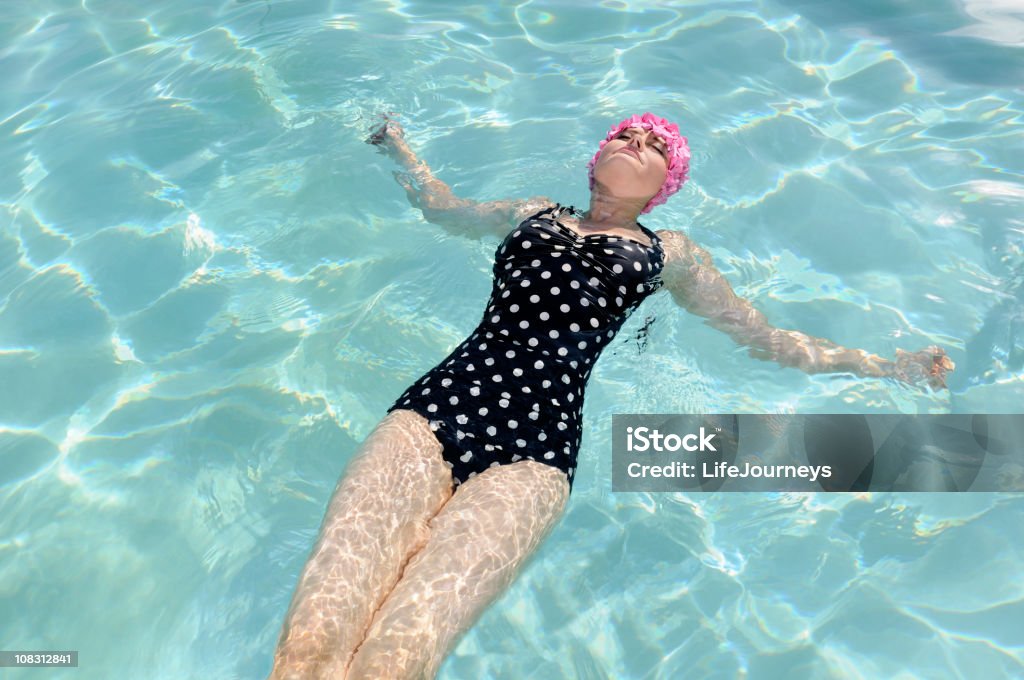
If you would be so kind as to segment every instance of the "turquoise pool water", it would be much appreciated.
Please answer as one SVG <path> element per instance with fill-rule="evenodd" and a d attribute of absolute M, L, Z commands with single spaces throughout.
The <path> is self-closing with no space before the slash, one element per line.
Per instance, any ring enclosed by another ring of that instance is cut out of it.
<path fill-rule="evenodd" d="M 609 433 L 614 412 L 1017 412 L 1022 404 L 1024 347 L 1024 19 L 1011 1 L 983 0 L 684 2 L 451 2 L 13 0 L 0 13 L 0 649 L 79 649 L 81 668 L 55 672 L 0 669 L 1 678 L 262 678 L 268 672 L 279 626 L 335 483 L 349 457 L 405 386 L 461 341 L 483 312 L 495 243 L 445 235 L 408 205 L 387 159 L 362 142 L 378 111 L 400 111 L 413 146 L 461 196 L 482 200 L 545 194 L 565 203 L 587 204 L 586 163 L 609 126 L 630 112 L 649 110 L 678 121 L 693 148 L 692 182 L 643 221 L 651 229 L 679 228 L 710 250 L 738 293 L 751 299 L 772 323 L 882 354 L 940 343 L 958 364 L 949 393 L 921 394 L 847 376 L 812 376 L 755 360 L 660 293 L 638 310 L 597 366 L 587 395 L 583 449 L 568 513 L 531 565 L 447 659 L 440 678 L 1024 678 L 1024 501 L 1010 495 L 611 494 Z"/>

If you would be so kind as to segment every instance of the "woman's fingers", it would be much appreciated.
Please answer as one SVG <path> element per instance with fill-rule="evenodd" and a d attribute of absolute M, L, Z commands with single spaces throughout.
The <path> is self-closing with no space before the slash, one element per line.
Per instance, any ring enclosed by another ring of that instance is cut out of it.
<path fill-rule="evenodd" d="M 894 376 L 903 382 L 912 385 L 926 384 L 933 390 L 948 389 L 945 380 L 947 373 L 955 369 L 955 365 L 942 348 L 937 346 L 932 346 L 918 352 L 907 352 L 897 348 Z"/>
<path fill-rule="evenodd" d="M 398 121 L 391 118 L 393 113 L 380 114 L 384 121 L 379 127 L 372 131 L 366 140 L 367 143 L 379 146 L 385 145 L 390 140 L 404 137 L 404 130 Z"/>

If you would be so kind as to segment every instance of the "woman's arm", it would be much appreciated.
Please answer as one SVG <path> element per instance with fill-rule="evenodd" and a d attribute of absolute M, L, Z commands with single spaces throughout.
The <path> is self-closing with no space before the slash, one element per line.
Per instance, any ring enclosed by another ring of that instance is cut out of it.
<path fill-rule="evenodd" d="M 456 234 L 480 238 L 490 235 L 503 236 L 527 217 L 555 203 L 546 197 L 539 196 L 524 200 L 500 200 L 481 203 L 456 197 L 448 185 L 435 177 L 427 164 L 419 159 L 408 145 L 404 137 L 404 131 L 398 122 L 388 118 L 381 127 L 370 135 L 366 142 L 376 145 L 400 164 L 405 172 L 396 172 L 395 177 L 405 190 L 410 203 L 421 210 L 426 220 L 443 227 Z"/>
<path fill-rule="evenodd" d="M 807 373 L 850 372 L 863 377 L 892 377 L 913 384 L 926 380 L 933 389 L 945 387 L 944 374 L 956 367 L 941 348 L 933 347 L 914 353 L 897 350 L 896 361 L 891 361 L 862 350 L 842 347 L 826 339 L 812 337 L 797 331 L 775 329 L 749 301 L 737 296 L 724 276 L 716 269 L 708 252 L 695 244 L 682 232 L 663 230 L 656 232 L 663 242 L 665 251 L 665 266 L 662 273 L 663 280 L 677 302 L 688 311 L 708 319 L 707 324 L 726 333 L 739 344 L 750 347 L 749 356 L 799 368 Z"/>

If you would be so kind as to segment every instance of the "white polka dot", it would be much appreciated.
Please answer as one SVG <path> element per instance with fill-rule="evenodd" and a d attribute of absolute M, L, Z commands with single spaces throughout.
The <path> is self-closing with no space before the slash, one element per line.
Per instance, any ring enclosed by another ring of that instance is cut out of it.
<path fill-rule="evenodd" d="M 543 321 L 549 320 L 550 316 L 548 312 L 544 311 L 539 314 L 539 318 Z"/>
<path fill-rule="evenodd" d="M 432 413 L 437 411 L 438 409 L 437 405 L 435 404 L 429 404 L 427 408 L 428 411 Z"/>
<path fill-rule="evenodd" d="M 492 436 L 496 435 L 497 432 L 496 427 L 492 426 L 487 427 L 486 431 L 488 435 Z"/>
<path fill-rule="evenodd" d="M 470 394 L 473 396 L 479 396 L 480 392 L 480 388 L 475 386 L 470 388 Z"/>
<path fill-rule="evenodd" d="M 527 240 L 523 242 L 522 246 L 524 249 L 528 249 L 531 245 L 531 242 Z"/>
<path fill-rule="evenodd" d="M 642 283 L 637 285 L 636 292 L 641 293 L 645 292 L 644 291 L 644 284 Z"/>
<path fill-rule="evenodd" d="M 542 432 L 541 431 L 538 435 L 537 439 L 540 441 L 544 441 L 547 437 L 546 433 Z"/>
<path fill-rule="evenodd" d="M 519 311 L 519 307 L 517 304 L 513 304 L 509 306 L 509 310 L 514 313 Z"/>
<path fill-rule="evenodd" d="M 561 304 L 559 310 L 563 313 L 568 313 L 570 310 L 569 304 Z"/>
<path fill-rule="evenodd" d="M 536 360 L 534 364 L 534 368 L 538 369 L 542 369 L 544 366 L 544 364 L 542 360 Z"/>
<path fill-rule="evenodd" d="M 551 277 L 551 272 L 546 270 L 541 272 L 541 275 L 540 275 L 542 279 L 547 279 Z"/>
<path fill-rule="evenodd" d="M 444 378 L 441 382 L 442 386 L 445 387 L 451 385 L 452 381 L 450 378 Z"/>
<path fill-rule="evenodd" d="M 572 393 L 568 393 L 567 396 L 568 401 L 571 402 L 574 400 L 574 396 Z"/>
<path fill-rule="evenodd" d="M 581 306 L 585 307 L 589 306 L 590 302 L 585 298 L 580 298 L 579 302 Z"/>
<path fill-rule="evenodd" d="M 506 290 L 502 293 L 501 297 L 503 298 L 507 298 L 510 294 L 510 291 Z"/>
<path fill-rule="evenodd" d="M 549 332 L 549 336 L 554 339 L 558 337 L 559 335 L 558 331 L 553 329 Z"/>
<path fill-rule="evenodd" d="M 557 295 L 560 293 L 560 289 L 557 287 L 552 287 L 550 291 L 552 295 Z"/>
<path fill-rule="evenodd" d="M 517 439 L 515 443 L 518 447 L 522 448 L 526 446 L 526 441 L 522 439 Z M 519 455 L 513 455 L 513 460 L 517 459 Z"/>
<path fill-rule="evenodd" d="M 494 323 L 498 323 L 500 320 L 500 316 L 498 315 L 494 315 L 493 317 L 492 315 L 491 322 Z"/>
<path fill-rule="evenodd" d="M 527 385 L 526 387 L 525 385 L 521 388 L 524 393 L 529 393 L 532 391 L 531 390 Z"/>
<path fill-rule="evenodd" d="M 550 387 L 551 383 L 551 381 L 549 380 L 544 380 L 542 383 L 542 387 L 546 388 Z"/>
<path fill-rule="evenodd" d="M 568 384 L 572 381 L 571 380 L 568 375 L 564 374 L 563 374 L 561 379 L 563 383 Z"/>
<path fill-rule="evenodd" d="M 570 286 L 574 289 L 579 289 L 580 285 L 579 281 L 574 280 L 570 282 Z"/>
<path fill-rule="evenodd" d="M 600 283 L 599 279 L 595 277 L 591 277 L 589 281 L 590 285 L 594 287 L 599 287 Z"/>
<path fill-rule="evenodd" d="M 518 427 L 518 422 L 514 420 L 509 420 L 508 422 L 508 426 L 510 429 L 514 429 Z"/>
<path fill-rule="evenodd" d="M 623 304 L 623 299 L 620 297 L 616 297 L 616 303 L 618 306 L 622 306 Z"/>
<path fill-rule="evenodd" d="M 497 374 L 491 377 L 494 382 L 501 382 L 502 378 L 503 377 L 499 374 Z"/>
<path fill-rule="evenodd" d="M 523 370 L 517 367 L 512 370 L 514 376 L 518 377 L 522 375 L 523 375 Z"/>
<path fill-rule="evenodd" d="M 562 423 L 561 421 L 557 423 L 557 428 L 562 431 L 566 430 L 568 426 L 563 422 Z"/>
<path fill-rule="evenodd" d="M 506 357 L 509 358 L 514 358 L 515 354 L 514 350 L 508 350 L 506 353 Z"/>
<path fill-rule="evenodd" d="M 555 453 L 554 452 L 549 450 L 545 452 L 544 457 L 544 458 L 549 460 L 555 457 Z"/>
<path fill-rule="evenodd" d="M 499 405 L 503 408 L 507 408 L 509 405 L 509 399 L 505 398 L 499 400 Z"/>
<path fill-rule="evenodd" d="M 450 404 L 454 405 L 458 404 L 458 397 L 454 395 L 449 398 Z"/>
<path fill-rule="evenodd" d="M 430 390 L 430 388 L 426 388 L 421 391 L 421 395 L 425 395 L 429 394 Z"/>
<path fill-rule="evenodd" d="M 578 348 L 582 350 L 586 348 L 587 346 L 587 342 L 585 341 L 580 341 L 578 344 Z"/>
<path fill-rule="evenodd" d="M 621 273 L 623 271 L 623 267 L 619 264 L 614 264 L 612 270 L 617 274 Z"/>
<path fill-rule="evenodd" d="M 492 357 L 488 357 L 485 360 L 485 364 L 488 366 L 494 365 L 495 361 Z"/>
<path fill-rule="evenodd" d="M 473 364 L 467 364 L 467 368 L 466 366 L 467 371 L 471 371 L 475 370 L 475 368 Z"/>
<path fill-rule="evenodd" d="M 607 305 L 606 300 L 604 297 L 600 297 L 599 299 L 598 297 L 598 302 L 599 306 L 604 307 Z"/>
<path fill-rule="evenodd" d="M 472 457 L 472 453 L 471 451 L 467 451 L 463 456 L 460 456 L 460 460 L 463 462 L 467 462 L 467 464 Z M 476 473 L 472 473 L 471 472 L 470 477 L 472 476 Z"/>
<path fill-rule="evenodd" d="M 568 352 L 568 350 L 564 347 L 559 347 L 557 351 L 557 353 L 561 356 L 566 356 Z"/>
<path fill-rule="evenodd" d="M 522 320 L 519 324 L 520 328 L 525 329 L 529 328 L 529 322 L 526 320 Z"/>
<path fill-rule="evenodd" d="M 521 275 L 521 270 L 516 270 L 512 273 L 512 277 L 514 278 L 517 277 Z"/>
<path fill-rule="evenodd" d="M 521 287 L 527 287 L 530 285 L 530 281 L 528 279 L 524 279 L 521 283 Z"/>
<path fill-rule="evenodd" d="M 468 422 L 468 418 L 465 414 L 459 414 L 456 416 L 456 420 L 459 424 L 463 425 L 467 423 Z"/>
<path fill-rule="evenodd" d="M 488 411 L 487 407 L 481 407 L 478 411 L 479 415 L 484 416 L 486 416 Z"/>
<path fill-rule="evenodd" d="M 580 330 L 580 326 L 576 323 L 571 323 L 570 326 L 570 330 L 573 332 L 579 332 Z"/>
<path fill-rule="evenodd" d="M 531 303 L 535 303 L 539 302 L 540 299 L 539 295 L 533 294 L 535 295 L 531 295 L 529 299 Z"/>
<path fill-rule="evenodd" d="M 598 319 L 592 317 L 590 320 L 590 323 L 592 327 L 596 328 L 600 325 Z"/>
<path fill-rule="evenodd" d="M 528 344 L 531 346 L 537 346 L 538 342 L 539 341 L 535 338 L 531 337 L 530 339 L 529 337 Z"/>
<path fill-rule="evenodd" d="M 538 259 L 536 259 L 531 262 L 530 266 L 533 267 L 538 267 L 541 265 L 541 261 Z"/>
<path fill-rule="evenodd" d="M 571 271 L 572 267 L 569 263 L 566 263 L 562 265 L 562 270 L 566 272 L 567 272 Z"/>

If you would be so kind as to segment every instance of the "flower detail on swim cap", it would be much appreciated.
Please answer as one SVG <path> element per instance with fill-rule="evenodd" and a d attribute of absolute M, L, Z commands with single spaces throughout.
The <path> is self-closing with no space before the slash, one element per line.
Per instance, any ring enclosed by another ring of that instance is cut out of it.
<path fill-rule="evenodd" d="M 688 180 L 689 162 L 691 156 L 686 137 L 682 136 L 676 124 L 672 123 L 649 112 L 639 115 L 635 114 L 612 127 L 605 139 L 600 143 L 598 151 L 588 164 L 589 185 L 592 190 L 595 183 L 593 171 L 603 149 L 606 144 L 627 128 L 636 127 L 652 131 L 666 143 L 668 154 L 668 165 L 666 179 L 659 191 L 642 209 L 640 213 L 647 213 L 656 206 L 665 203 L 668 197 L 675 193 Z"/>

